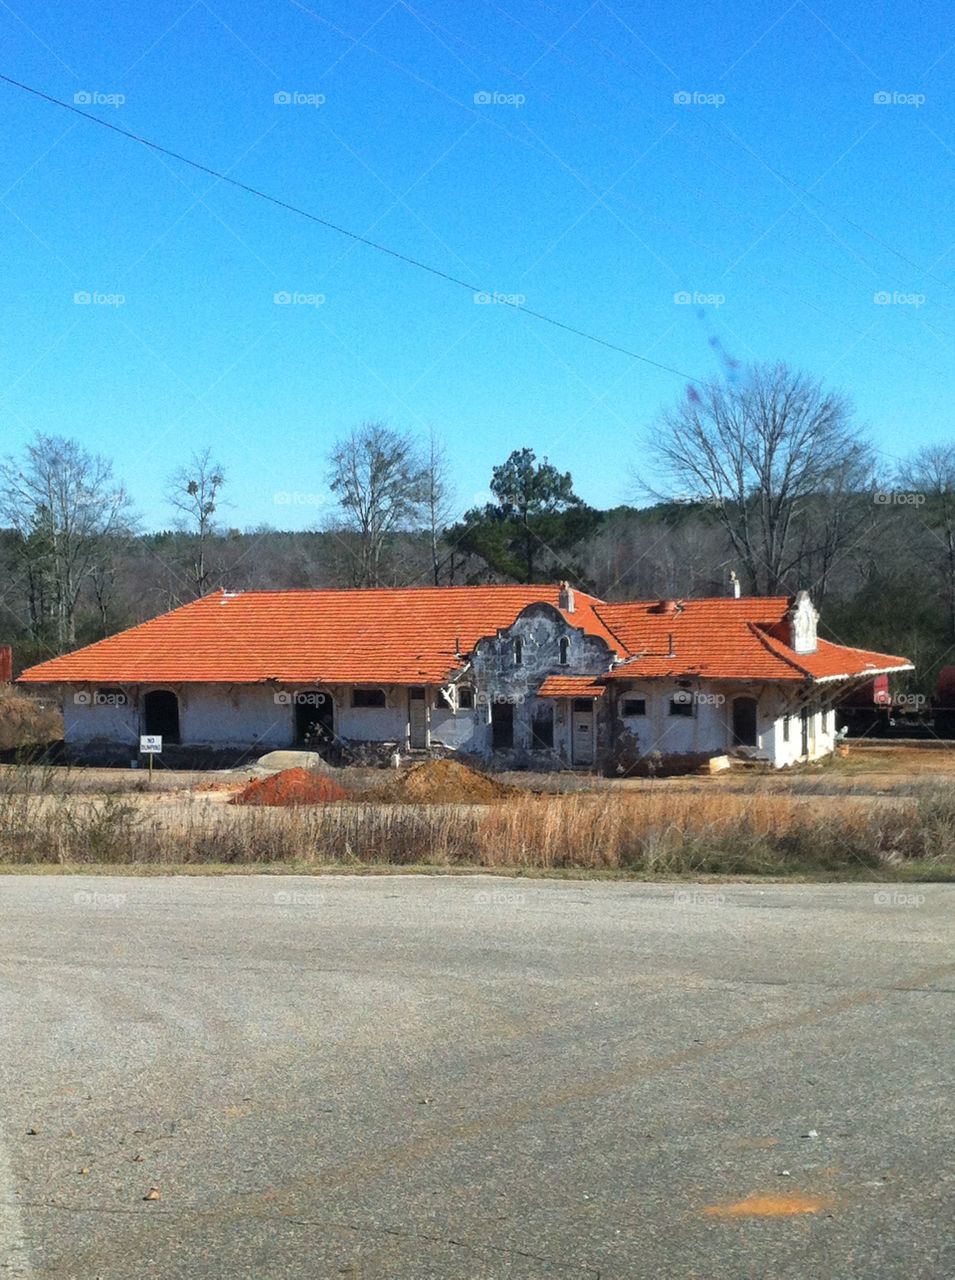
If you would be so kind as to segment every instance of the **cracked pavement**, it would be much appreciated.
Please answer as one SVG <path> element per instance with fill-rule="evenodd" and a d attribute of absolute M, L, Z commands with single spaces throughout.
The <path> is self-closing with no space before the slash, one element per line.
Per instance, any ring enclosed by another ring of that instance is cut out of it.
<path fill-rule="evenodd" d="M 955 1273 L 951 1003 L 955 982 L 955 885 L 669 885 L 451 877 L 93 877 L 16 875 L 0 879 L 0 1276 L 89 1280 L 164 1277 L 516 1280 L 645 1277 L 949 1277 Z"/>

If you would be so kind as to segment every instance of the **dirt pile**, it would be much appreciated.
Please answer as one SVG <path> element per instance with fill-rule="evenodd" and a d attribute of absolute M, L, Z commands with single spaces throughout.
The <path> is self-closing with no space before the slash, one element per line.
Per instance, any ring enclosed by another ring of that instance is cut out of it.
<path fill-rule="evenodd" d="M 230 804 L 287 807 L 319 804 L 350 799 L 348 791 L 332 778 L 301 768 L 292 768 L 266 777 L 253 779 L 230 800 Z"/>
<path fill-rule="evenodd" d="M 511 794 L 513 789 L 480 772 L 452 760 L 440 759 L 425 762 L 412 768 L 408 772 L 397 774 L 377 790 L 375 798 L 405 803 L 427 804 L 485 803 L 501 799 Z"/>

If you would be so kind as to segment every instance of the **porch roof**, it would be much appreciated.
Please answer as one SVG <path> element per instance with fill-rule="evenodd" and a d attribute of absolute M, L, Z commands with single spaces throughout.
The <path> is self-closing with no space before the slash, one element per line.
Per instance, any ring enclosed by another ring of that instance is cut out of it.
<path fill-rule="evenodd" d="M 592 676 L 574 676 L 552 675 L 545 678 L 538 691 L 539 696 L 552 698 L 601 697 L 606 693 L 606 685 L 599 683 Z"/>

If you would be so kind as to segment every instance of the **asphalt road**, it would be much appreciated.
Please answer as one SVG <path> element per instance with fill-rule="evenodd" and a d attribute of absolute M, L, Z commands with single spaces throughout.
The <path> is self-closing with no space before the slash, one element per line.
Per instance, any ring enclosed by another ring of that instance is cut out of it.
<path fill-rule="evenodd" d="M 0 877 L 0 1276 L 114 1280 L 227 1277 L 231 1280 L 431 1280 L 789 1277 L 944 1278 L 955 1276 L 955 1037 L 955 886 L 673 886 L 455 878 L 118 878 Z"/>

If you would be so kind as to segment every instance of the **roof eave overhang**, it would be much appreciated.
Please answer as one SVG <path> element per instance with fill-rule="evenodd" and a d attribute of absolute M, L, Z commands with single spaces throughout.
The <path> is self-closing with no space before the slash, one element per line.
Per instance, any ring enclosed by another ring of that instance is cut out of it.
<path fill-rule="evenodd" d="M 863 671 L 841 673 L 820 677 L 810 677 L 812 683 L 821 684 L 837 681 L 854 680 L 858 679 L 867 680 L 877 675 L 890 674 L 915 670 L 914 664 L 909 663 L 902 665 L 897 665 L 889 667 L 867 668 Z"/>

